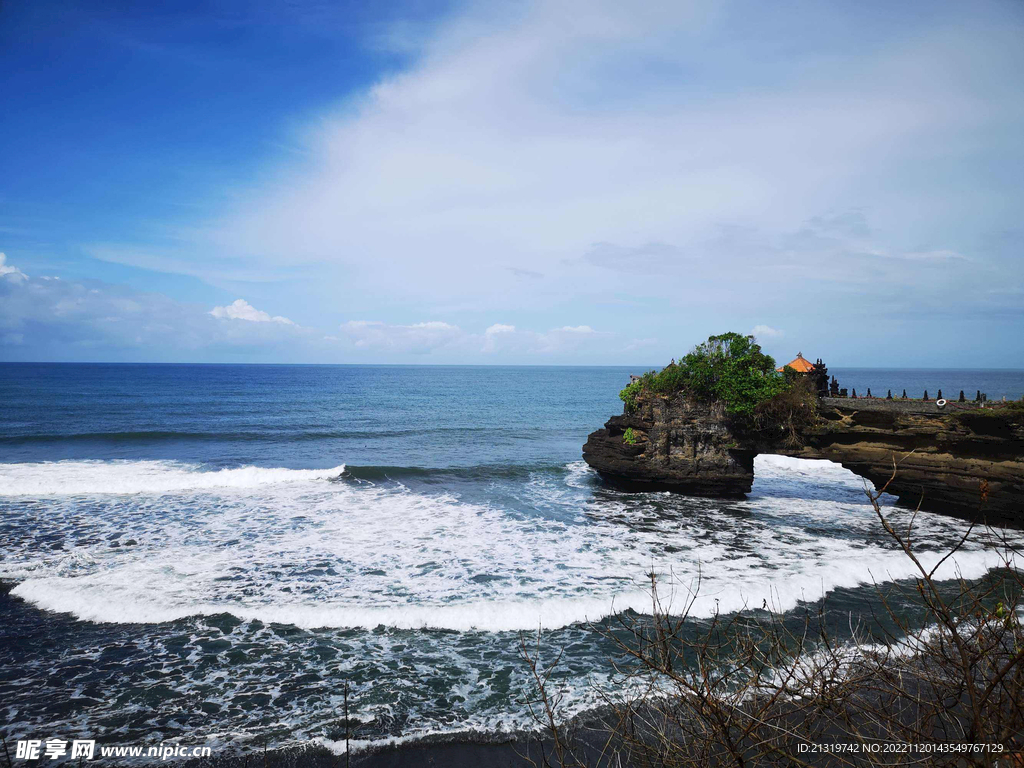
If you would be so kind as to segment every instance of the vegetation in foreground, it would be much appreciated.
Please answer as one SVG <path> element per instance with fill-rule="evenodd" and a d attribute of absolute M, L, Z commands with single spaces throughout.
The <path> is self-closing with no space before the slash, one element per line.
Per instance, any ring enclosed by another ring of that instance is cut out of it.
<path fill-rule="evenodd" d="M 883 610 L 857 626 L 849 616 L 852 639 L 840 639 L 826 615 L 826 600 L 798 622 L 769 606 L 704 621 L 689 616 L 700 586 L 684 587 L 685 606 L 674 606 L 660 597 L 658 575 L 651 573 L 652 612 L 650 617 L 626 616 L 618 633 L 594 627 L 616 642 L 627 662 L 619 666 L 622 695 L 612 698 L 599 718 L 564 722 L 559 718 L 560 694 L 549 681 L 554 664 L 542 665 L 539 652 L 523 641 L 522 652 L 535 681 L 534 715 L 546 734 L 540 759 L 524 755 L 525 763 L 556 768 L 588 766 L 670 768 L 734 766 L 1021 766 L 1024 762 L 1024 631 L 1021 624 L 1024 584 L 1019 553 L 992 529 L 986 535 L 998 537 L 1004 568 L 984 580 L 939 579 L 937 569 L 979 533 L 972 525 L 950 551 L 926 560 L 915 539 L 916 511 L 881 509 L 883 489 L 866 491 L 879 522 L 894 546 L 908 558 L 917 574 L 912 582 L 877 588 Z M 908 622 L 908 605 L 919 613 Z"/>

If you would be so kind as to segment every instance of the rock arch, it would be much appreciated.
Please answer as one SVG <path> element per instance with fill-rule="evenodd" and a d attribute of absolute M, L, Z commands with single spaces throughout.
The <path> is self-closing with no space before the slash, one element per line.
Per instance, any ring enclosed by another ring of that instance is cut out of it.
<path fill-rule="evenodd" d="M 591 434 L 583 448 L 583 459 L 610 483 L 632 490 L 669 490 L 691 495 L 735 497 L 751 492 L 756 454 L 765 453 L 836 462 L 879 487 L 892 478 L 894 458 L 899 469 L 888 490 L 906 504 L 961 515 L 983 514 L 988 521 L 1024 526 L 1024 411 L 1015 407 L 983 409 L 980 403 L 949 403 L 940 411 L 934 402 L 879 399 L 820 398 L 818 423 L 785 442 L 765 443 L 734 434 L 720 406 L 689 402 L 680 394 L 643 400 L 634 413 L 611 417 L 603 428 Z M 623 439 L 627 427 L 638 437 L 633 445 Z"/>

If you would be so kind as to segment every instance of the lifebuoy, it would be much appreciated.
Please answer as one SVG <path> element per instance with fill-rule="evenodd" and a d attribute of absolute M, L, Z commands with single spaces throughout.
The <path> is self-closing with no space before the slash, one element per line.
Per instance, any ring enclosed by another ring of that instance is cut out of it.
<path fill-rule="evenodd" d="M 936 406 L 940 409 L 944 408 L 947 403 L 948 402 L 944 399 L 940 399 L 936 401 Z"/>

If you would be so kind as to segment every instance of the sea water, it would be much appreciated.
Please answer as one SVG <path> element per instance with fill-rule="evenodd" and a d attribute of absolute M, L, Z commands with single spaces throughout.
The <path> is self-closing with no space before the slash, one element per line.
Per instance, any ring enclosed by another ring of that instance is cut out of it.
<path fill-rule="evenodd" d="M 585 436 L 622 408 L 616 394 L 635 370 L 626 368 L 84 365 L 3 364 L 0 371 L 0 727 L 6 738 L 85 737 L 118 744 L 178 739 L 240 749 L 338 739 L 345 695 L 363 741 L 465 731 L 500 732 L 532 725 L 525 703 L 531 686 L 520 648 L 523 639 L 562 660 L 552 679 L 565 693 L 565 714 L 584 711 L 616 687 L 612 633 L 620 618 L 650 613 L 649 572 L 660 573 L 667 595 L 697 618 L 765 606 L 792 613 L 827 596 L 830 611 L 867 616 L 877 604 L 875 586 L 912 577 L 915 569 L 881 531 L 861 480 L 834 463 L 759 456 L 753 493 L 743 501 L 688 498 L 665 493 L 629 494 L 606 487 L 580 459 Z M 982 390 L 992 399 L 1024 392 L 1024 371 L 860 371 L 848 373 L 871 388 Z M 941 567 L 940 577 L 979 578 L 1002 563 L 995 540 L 984 531 Z M 925 565 L 958 540 L 966 524 L 954 518 L 922 513 L 915 528 Z"/>

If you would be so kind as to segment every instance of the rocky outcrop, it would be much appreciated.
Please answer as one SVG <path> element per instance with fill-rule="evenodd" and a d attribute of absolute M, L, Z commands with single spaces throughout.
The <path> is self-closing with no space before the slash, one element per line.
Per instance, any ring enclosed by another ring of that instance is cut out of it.
<path fill-rule="evenodd" d="M 585 461 L 618 486 L 641 490 L 672 490 L 692 495 L 713 496 L 741 496 L 750 491 L 754 477 L 753 462 L 756 451 L 740 445 L 728 425 L 720 407 L 690 403 L 681 394 L 671 397 L 655 397 L 640 401 L 635 413 L 612 417 L 603 428 L 591 434 L 583 449 Z M 626 429 L 633 429 L 636 443 L 631 444 L 626 441 Z"/>
<path fill-rule="evenodd" d="M 887 489 L 906 504 L 967 515 L 983 509 L 988 520 L 1024 525 L 1024 411 L 1017 405 L 951 403 L 939 410 L 934 402 L 872 399 L 821 398 L 815 423 L 778 438 L 736 433 L 718 406 L 688 402 L 680 393 L 670 397 L 652 397 L 640 401 L 635 413 L 614 417 L 601 429 L 591 434 L 584 448 L 584 460 L 610 482 L 630 489 L 665 489 L 693 495 L 734 496 L 749 492 L 753 479 L 753 459 L 759 452 L 835 461 L 880 487 L 892 478 L 894 459 L 899 470 Z M 625 441 L 626 428 L 632 428 L 636 444 Z"/>
<path fill-rule="evenodd" d="M 970 515 L 983 508 L 990 517 L 1024 524 L 1024 412 L 1015 406 L 950 403 L 942 410 L 931 401 L 858 400 L 823 398 L 820 405 L 821 424 L 802 433 L 803 448 L 777 451 L 799 457 L 833 460 L 880 487 L 891 480 L 887 489 L 905 504 Z"/>

